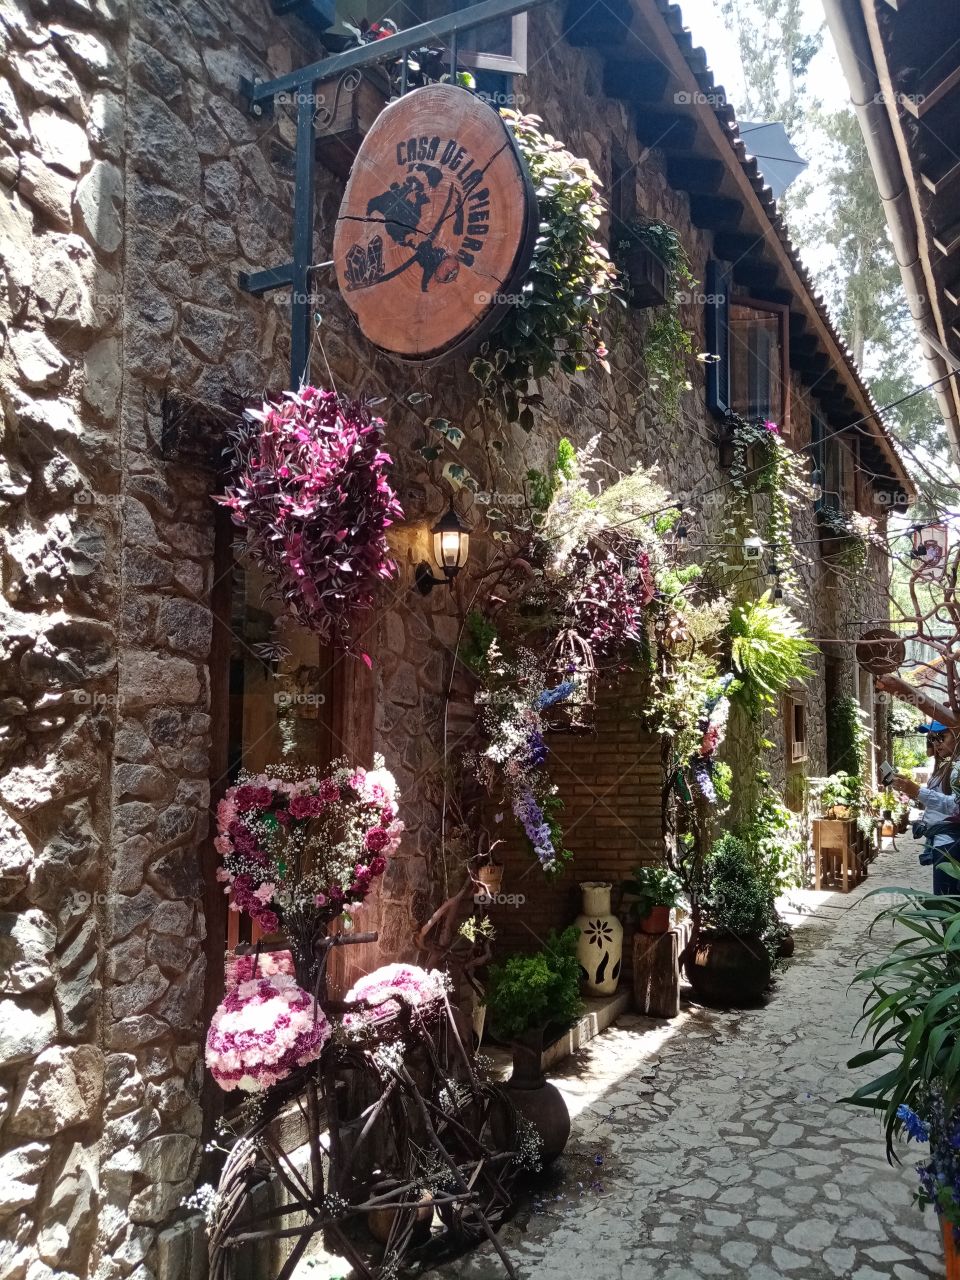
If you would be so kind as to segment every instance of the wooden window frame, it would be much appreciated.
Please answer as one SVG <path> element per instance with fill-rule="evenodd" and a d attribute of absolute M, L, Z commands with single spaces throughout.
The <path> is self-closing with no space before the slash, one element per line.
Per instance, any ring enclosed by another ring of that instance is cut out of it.
<path fill-rule="evenodd" d="M 783 436 L 788 439 L 792 434 L 790 406 L 791 394 L 789 333 L 789 304 L 769 301 L 754 295 L 733 295 L 733 268 L 712 259 L 707 262 L 707 295 L 706 334 L 708 351 L 716 357 L 708 366 L 707 388 L 708 408 L 720 417 L 726 417 L 732 413 L 730 342 L 730 304 L 779 315 L 780 373 L 782 392 L 782 406 L 778 425 Z"/>
<path fill-rule="evenodd" d="M 785 731 L 786 763 L 788 767 L 803 765 L 809 757 L 807 730 L 808 704 L 805 692 L 798 690 L 788 692 L 785 696 Z M 798 709 L 802 712 L 803 738 L 798 738 L 796 734 L 796 714 Z"/>

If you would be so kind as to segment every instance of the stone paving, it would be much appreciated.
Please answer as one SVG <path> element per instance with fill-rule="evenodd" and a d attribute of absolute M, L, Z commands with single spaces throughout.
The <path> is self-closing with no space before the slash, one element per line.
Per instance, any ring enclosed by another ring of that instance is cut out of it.
<path fill-rule="evenodd" d="M 628 1016 L 554 1073 L 575 1119 L 568 1152 L 502 1236 L 524 1280 L 644 1279 L 691 1280 L 724 1276 L 760 1280 L 843 1277 L 849 1280 L 918 1280 L 945 1275 L 934 1216 L 912 1204 L 915 1178 L 910 1150 L 900 1168 L 887 1165 L 877 1117 L 838 1103 L 853 1083 L 844 1063 L 859 1047 L 853 1031 L 861 996 L 847 988 L 861 956 L 878 955 L 890 945 L 889 926 L 868 933 L 879 902 L 864 895 L 879 886 L 924 883 L 915 843 L 901 837 L 899 852 L 887 848 L 873 865 L 869 881 L 849 895 L 795 893 L 797 947 L 765 1008 L 725 1013 L 688 1005 L 673 1024 Z M 491 1280 L 504 1274 L 487 1246 L 444 1268 L 448 1280 Z"/>

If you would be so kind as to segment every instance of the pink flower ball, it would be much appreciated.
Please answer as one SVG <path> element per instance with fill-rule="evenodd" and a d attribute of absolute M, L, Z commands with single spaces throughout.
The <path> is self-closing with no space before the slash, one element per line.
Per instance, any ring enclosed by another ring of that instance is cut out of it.
<path fill-rule="evenodd" d="M 285 1078 L 295 1069 L 317 1059 L 330 1036 L 330 1024 L 312 997 L 288 974 L 278 973 L 243 981 L 227 992 L 211 1023 L 206 1042 L 206 1064 L 216 1082 L 225 1090 L 238 1088 L 250 1092 L 264 1091 Z"/>
<path fill-rule="evenodd" d="M 427 971 L 417 966 L 401 963 L 387 964 L 358 980 L 343 998 L 347 1003 L 359 1000 L 370 1001 L 373 1007 L 355 1015 L 347 1014 L 344 1020 L 347 1025 L 396 1013 L 399 1009 L 399 1001 L 415 1006 L 427 1003 L 443 994 L 446 988 L 444 974 L 438 970 Z"/>

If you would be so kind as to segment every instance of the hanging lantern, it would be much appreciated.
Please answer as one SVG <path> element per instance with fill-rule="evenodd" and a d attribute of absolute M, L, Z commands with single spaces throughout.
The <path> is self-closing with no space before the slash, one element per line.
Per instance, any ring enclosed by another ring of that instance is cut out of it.
<path fill-rule="evenodd" d="M 554 688 L 571 681 L 575 687 L 568 696 L 547 706 L 543 713 L 544 727 L 550 731 L 577 734 L 593 732 L 594 726 L 596 671 L 591 646 L 576 630 L 568 629 L 559 633 L 550 653 L 548 670 Z"/>
<path fill-rule="evenodd" d="M 941 578 L 944 573 L 949 545 L 949 528 L 944 524 L 916 525 L 911 531 L 913 544 L 911 554 L 913 576 L 932 581 Z"/>

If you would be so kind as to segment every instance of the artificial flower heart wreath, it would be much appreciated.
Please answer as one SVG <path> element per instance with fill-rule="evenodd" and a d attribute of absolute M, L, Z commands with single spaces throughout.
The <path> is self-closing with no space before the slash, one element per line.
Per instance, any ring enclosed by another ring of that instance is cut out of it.
<path fill-rule="evenodd" d="M 207 1038 L 206 1064 L 221 1087 L 257 1092 L 271 1088 L 296 1069 L 318 1059 L 333 1029 L 312 987 L 318 978 L 317 941 L 326 935 L 331 920 L 362 903 L 398 845 L 403 831 L 396 780 L 378 755 L 371 771 L 337 761 L 328 775 L 288 766 L 273 766 L 269 773 L 242 774 L 218 806 L 215 845 L 224 860 L 217 877 L 225 884 L 232 910 L 246 912 L 267 934 L 283 929 L 293 950 L 236 956 L 228 966 L 226 994 L 213 1018 Z M 389 965 L 358 981 L 345 998 L 359 1007 L 344 1018 L 343 1027 L 354 1032 L 405 1004 L 420 1007 L 445 994 L 444 975 L 408 965 Z"/>
<path fill-rule="evenodd" d="M 266 934 L 283 927 L 306 973 L 314 959 L 314 943 L 336 916 L 362 903 L 399 843 L 404 824 L 398 820 L 398 797 L 395 779 L 378 755 L 371 771 L 337 762 L 327 776 L 289 766 L 274 766 L 269 774 L 242 774 L 237 784 L 229 789 L 217 810 L 218 832 L 214 844 L 224 861 L 217 878 L 226 884 L 232 910 L 245 911 Z"/>

